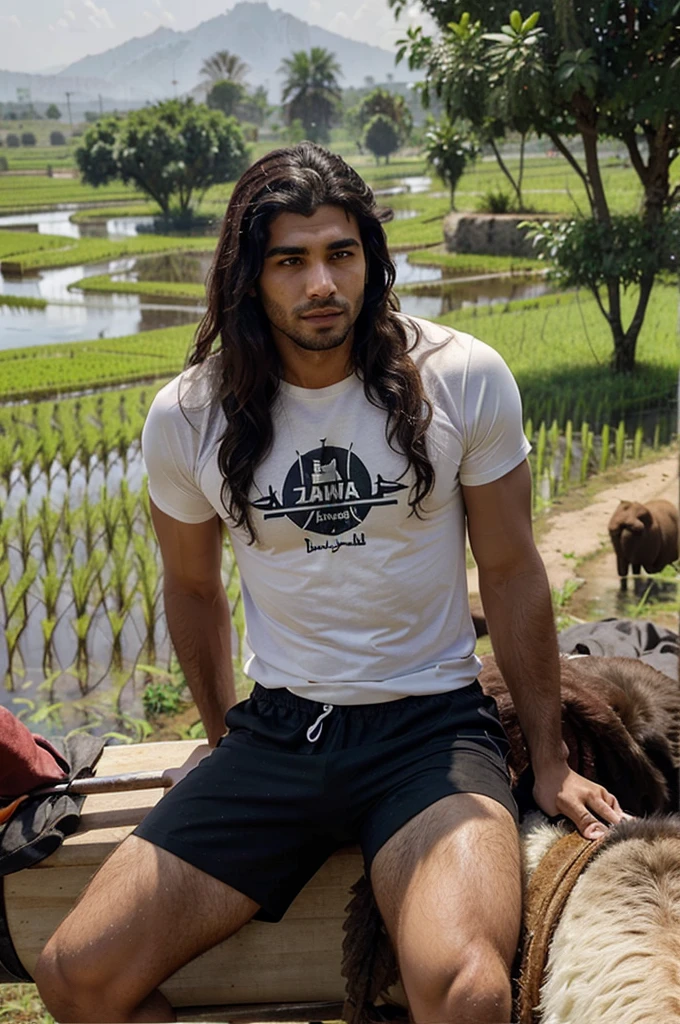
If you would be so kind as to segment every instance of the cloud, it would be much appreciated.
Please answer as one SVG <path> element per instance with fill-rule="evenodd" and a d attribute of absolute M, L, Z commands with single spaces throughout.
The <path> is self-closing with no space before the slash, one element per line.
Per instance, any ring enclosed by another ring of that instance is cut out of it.
<path fill-rule="evenodd" d="M 21 22 L 18 16 L 14 14 L 10 15 L 0 15 L 0 24 L 10 26 L 14 28 L 21 29 Z"/>
<path fill-rule="evenodd" d="M 64 12 L 65 16 L 69 18 L 72 22 L 76 20 L 76 16 L 75 12 L 71 9 L 70 8 L 66 8 Z"/>
<path fill-rule="evenodd" d="M 88 12 L 88 19 L 95 28 L 104 28 L 113 29 L 115 26 L 106 8 L 97 6 L 94 0 L 83 0 L 83 5 Z"/>
<path fill-rule="evenodd" d="M 69 23 L 67 19 L 65 18 L 59 18 L 56 23 L 57 26 L 65 29 L 69 27 Z"/>

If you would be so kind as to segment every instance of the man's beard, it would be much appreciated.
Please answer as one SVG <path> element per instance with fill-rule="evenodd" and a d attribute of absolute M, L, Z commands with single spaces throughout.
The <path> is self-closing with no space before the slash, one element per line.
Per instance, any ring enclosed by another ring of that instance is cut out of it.
<path fill-rule="evenodd" d="M 362 294 L 353 310 L 348 302 L 340 304 L 332 303 L 316 304 L 317 309 L 336 308 L 349 317 L 348 322 L 343 315 L 338 318 L 343 321 L 341 325 L 324 328 L 311 328 L 308 334 L 302 331 L 299 318 L 303 313 L 308 315 L 314 313 L 314 307 L 307 306 L 302 310 L 294 310 L 289 317 L 283 308 L 275 303 L 271 303 L 265 310 L 266 315 L 272 325 L 300 348 L 306 351 L 329 351 L 342 346 L 352 331 L 363 306 L 364 298 Z"/>

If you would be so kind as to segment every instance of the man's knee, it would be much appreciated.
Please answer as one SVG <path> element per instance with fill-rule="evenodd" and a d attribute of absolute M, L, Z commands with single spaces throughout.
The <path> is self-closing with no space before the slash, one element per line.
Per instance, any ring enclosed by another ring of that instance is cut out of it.
<path fill-rule="evenodd" d="M 491 944 L 482 941 L 469 943 L 453 963 L 435 973 L 424 971 L 421 978 L 412 977 L 408 996 L 414 1021 L 419 1024 L 503 1024 L 511 1020 L 512 1002 L 510 971 L 503 958 Z"/>
<path fill-rule="evenodd" d="M 125 1007 L 124 991 L 117 991 L 115 980 L 107 976 L 103 962 L 88 963 L 86 955 L 79 959 L 69 955 L 61 946 L 58 931 L 48 943 L 36 963 L 33 974 L 40 996 L 48 1010 L 59 1024 L 69 1024 L 86 1021 L 90 1024 L 100 1021 L 111 1021 L 116 1009 L 120 1011 L 119 1019 L 124 1019 L 125 1011 L 132 1008 Z"/>

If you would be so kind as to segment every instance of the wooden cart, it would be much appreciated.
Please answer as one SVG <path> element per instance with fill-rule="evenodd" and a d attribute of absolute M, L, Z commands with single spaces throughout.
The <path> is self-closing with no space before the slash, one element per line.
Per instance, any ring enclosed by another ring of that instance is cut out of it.
<path fill-rule="evenodd" d="M 364 871 L 359 848 L 346 848 L 333 855 L 299 895 L 280 923 L 251 922 L 233 937 L 204 954 L 174 974 L 160 989 L 176 1009 L 180 1020 L 225 1021 L 303 1021 L 337 1020 L 341 1015 L 345 986 L 340 970 L 345 908 L 350 898 L 350 889 Z M 102 861 L 129 834 L 163 793 L 162 789 L 86 796 L 78 829 L 52 856 L 30 869 L 4 877 L 5 914 L 11 940 L 21 963 L 30 974 L 40 952 Z M 106 747 L 97 766 L 97 776 L 132 772 L 161 770 L 182 764 L 199 742 L 186 741 Z"/>

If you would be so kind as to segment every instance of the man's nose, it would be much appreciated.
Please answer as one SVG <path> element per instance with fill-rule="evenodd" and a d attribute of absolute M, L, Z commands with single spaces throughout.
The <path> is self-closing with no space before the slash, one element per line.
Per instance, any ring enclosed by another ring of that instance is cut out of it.
<path fill-rule="evenodd" d="M 323 261 L 310 266 L 306 284 L 308 297 L 328 297 L 336 293 L 337 289 L 333 276 L 331 267 Z"/>

